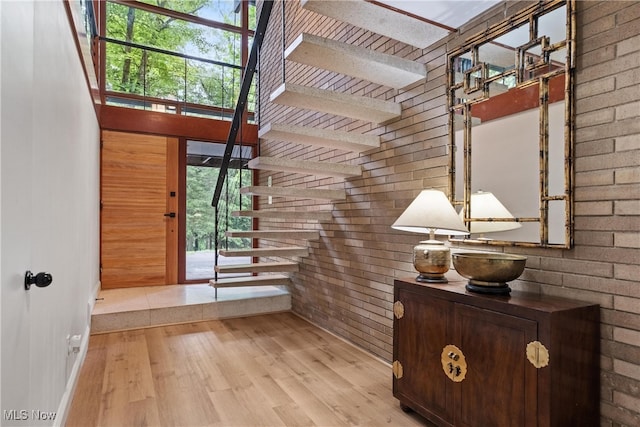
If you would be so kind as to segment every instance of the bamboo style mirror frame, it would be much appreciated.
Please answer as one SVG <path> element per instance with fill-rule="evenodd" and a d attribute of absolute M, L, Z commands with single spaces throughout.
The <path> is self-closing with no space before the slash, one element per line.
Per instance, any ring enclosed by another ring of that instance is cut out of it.
<path fill-rule="evenodd" d="M 515 229 L 479 235 L 473 233 L 467 238 L 451 238 L 453 242 L 496 245 L 571 248 L 573 244 L 573 193 L 572 189 L 574 125 L 573 71 L 575 66 L 575 0 L 553 0 L 536 3 L 474 37 L 448 55 L 448 92 L 450 151 L 450 197 L 468 226 L 490 222 L 512 225 Z M 492 192 L 513 215 L 513 219 L 473 216 L 472 194 L 479 191 Z M 463 166 L 460 172 L 455 168 L 458 163 Z"/>

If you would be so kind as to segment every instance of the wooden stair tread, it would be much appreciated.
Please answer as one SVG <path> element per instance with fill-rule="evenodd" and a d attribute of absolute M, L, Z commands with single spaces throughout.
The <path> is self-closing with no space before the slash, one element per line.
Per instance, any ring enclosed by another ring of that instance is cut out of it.
<path fill-rule="evenodd" d="M 395 56 L 306 33 L 301 33 L 285 51 L 285 58 L 300 63 L 336 72 L 398 89 L 425 79 L 427 74 L 426 65 Z"/>
<path fill-rule="evenodd" d="M 371 135 L 359 134 L 352 132 L 338 131 L 326 129 L 320 129 L 289 124 L 275 123 L 268 123 L 260 128 L 258 136 L 265 139 L 286 141 L 294 143 L 333 148 L 354 152 L 364 152 L 380 146 L 380 137 L 376 135 Z"/>
<path fill-rule="evenodd" d="M 232 212 L 232 216 L 237 216 L 259 218 L 273 218 L 290 219 L 309 220 L 328 221 L 333 218 L 331 211 L 289 211 L 266 209 L 258 210 L 234 211 Z"/>
<path fill-rule="evenodd" d="M 376 123 L 383 123 L 399 117 L 401 113 L 401 104 L 375 98 L 359 96 L 288 83 L 284 83 L 271 94 L 270 101 L 278 104 L 333 114 Z"/>
<path fill-rule="evenodd" d="M 309 252 L 308 247 L 298 246 L 290 246 L 286 247 L 278 247 L 256 248 L 239 249 L 229 250 L 219 250 L 220 255 L 227 257 L 238 257 L 251 256 L 258 257 L 281 256 L 308 256 Z"/>
<path fill-rule="evenodd" d="M 291 280 L 288 276 L 279 274 L 264 274 L 266 275 L 237 277 L 233 278 L 223 278 L 216 280 L 210 280 L 210 286 L 218 288 L 223 287 L 261 286 L 283 285 L 290 284 Z"/>
<path fill-rule="evenodd" d="M 217 265 L 214 270 L 219 273 L 234 273 L 257 272 L 293 272 L 298 271 L 298 263 L 289 261 L 281 261 L 277 262 L 264 262 L 245 264 Z"/>
<path fill-rule="evenodd" d="M 301 0 L 301 6 L 305 9 L 336 19 L 408 44 L 421 49 L 425 48 L 448 35 L 449 31 L 442 28 L 392 10 L 364 1 L 337 1 L 315 0 Z"/>
<path fill-rule="evenodd" d="M 342 200 L 346 199 L 346 192 L 343 190 L 308 188 L 291 187 L 261 186 L 250 186 L 240 188 L 240 194 L 249 194 L 263 196 L 267 196 L 286 197 L 308 199 L 335 200 Z"/>
<path fill-rule="evenodd" d="M 252 159 L 248 162 L 249 169 L 257 169 L 298 173 L 319 176 L 330 176 L 346 178 L 362 175 L 362 169 L 360 165 L 356 165 L 300 160 L 277 157 L 270 157 L 260 156 Z"/>
<path fill-rule="evenodd" d="M 224 234 L 229 237 L 263 238 L 264 239 L 294 239 L 315 240 L 319 238 L 319 231 L 315 230 L 297 230 L 286 229 L 282 230 L 264 230 L 242 231 L 228 231 Z"/>

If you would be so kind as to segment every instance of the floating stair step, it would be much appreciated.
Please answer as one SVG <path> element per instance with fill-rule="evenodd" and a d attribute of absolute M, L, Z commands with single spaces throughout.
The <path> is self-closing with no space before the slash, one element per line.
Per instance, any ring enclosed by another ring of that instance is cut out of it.
<path fill-rule="evenodd" d="M 275 239 L 296 239 L 315 240 L 319 239 L 319 232 L 315 230 L 293 230 L 288 229 L 284 230 L 264 230 L 242 231 L 228 231 L 224 234 L 228 237 L 252 238 Z"/>
<path fill-rule="evenodd" d="M 246 264 L 228 265 L 219 265 L 215 267 L 215 271 L 219 273 L 248 273 L 271 272 L 294 272 L 298 271 L 298 262 L 282 261 L 280 262 L 266 262 Z"/>
<path fill-rule="evenodd" d="M 353 1 L 300 0 L 303 8 L 359 27 L 397 40 L 421 49 L 425 48 L 448 35 L 449 31 L 442 28 L 384 7 L 379 6 L 362 0 Z"/>
<path fill-rule="evenodd" d="M 398 89 L 425 79 L 427 74 L 426 65 L 391 55 L 333 40 L 306 33 L 302 33 L 285 51 L 285 58 L 292 61 L 358 78 Z"/>
<path fill-rule="evenodd" d="M 290 159 L 277 157 L 268 157 L 260 156 L 250 160 L 248 165 L 250 169 L 256 169 L 289 172 L 319 176 L 329 176 L 347 178 L 362 175 L 362 169 L 360 165 L 353 165 L 337 163 L 320 162 Z"/>
<path fill-rule="evenodd" d="M 288 256 L 295 256 L 306 257 L 309 253 L 308 247 L 303 247 L 294 246 L 290 247 L 283 247 L 261 248 L 254 248 L 230 250 L 219 250 L 220 255 L 227 257 L 244 257 L 248 256 L 255 257 L 266 257 L 277 256 L 281 257 Z"/>
<path fill-rule="evenodd" d="M 308 220 L 327 221 L 332 220 L 333 216 L 331 211 L 293 211 L 271 210 L 249 210 L 245 211 L 233 211 L 231 216 L 242 217 L 265 218 L 295 219 L 300 220 Z"/>
<path fill-rule="evenodd" d="M 295 143 L 339 149 L 358 153 L 367 151 L 380 146 L 380 137 L 375 135 L 356 134 L 358 133 L 314 128 L 289 124 L 269 123 L 260 128 L 258 136 L 265 139 L 285 141 Z"/>
<path fill-rule="evenodd" d="M 367 97 L 358 96 L 288 83 L 284 83 L 271 94 L 270 101 L 278 104 L 333 114 L 376 123 L 383 123 L 401 116 L 401 105 L 393 102 Z"/>
<path fill-rule="evenodd" d="M 250 286 L 263 286 L 286 285 L 291 284 L 291 280 L 287 275 L 273 274 L 265 274 L 267 275 L 237 277 L 235 278 L 225 278 L 216 280 L 210 280 L 210 286 L 217 288 Z"/>
<path fill-rule="evenodd" d="M 307 199 L 336 200 L 342 200 L 346 199 L 346 194 L 345 190 L 321 189 L 312 188 L 312 189 L 293 187 L 286 187 L 251 186 L 240 188 L 240 194 L 251 194 L 261 196 L 268 196 L 285 197 Z"/>

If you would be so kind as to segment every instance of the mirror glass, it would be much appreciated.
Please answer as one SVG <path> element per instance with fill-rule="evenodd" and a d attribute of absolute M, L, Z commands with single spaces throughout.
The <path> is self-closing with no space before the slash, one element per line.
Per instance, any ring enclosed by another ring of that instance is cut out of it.
<path fill-rule="evenodd" d="M 568 42 L 573 18 L 569 12 L 570 2 L 549 1 L 540 7 L 532 7 L 520 12 L 505 23 L 498 24 L 450 54 L 448 63 L 451 154 L 451 189 L 452 201 L 470 228 L 471 234 L 468 238 L 451 240 L 473 243 L 554 247 L 572 247 L 571 189 L 571 157 L 573 134 L 571 57 L 574 44 Z M 491 193 L 512 216 L 485 211 L 480 195 Z"/>

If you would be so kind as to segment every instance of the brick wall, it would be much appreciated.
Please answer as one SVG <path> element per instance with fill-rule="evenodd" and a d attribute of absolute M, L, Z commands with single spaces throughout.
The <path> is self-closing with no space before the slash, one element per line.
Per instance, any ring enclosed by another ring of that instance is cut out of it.
<path fill-rule="evenodd" d="M 278 228 L 319 229 L 322 238 L 311 242 L 311 255 L 303 260 L 292 287 L 294 311 L 384 359 L 391 360 L 393 279 L 415 275 L 410 254 L 418 236 L 392 230 L 390 226 L 423 187 L 447 189 L 448 158 L 447 154 L 446 53 L 472 35 L 503 19 L 526 3 L 509 1 L 462 28 L 460 33 L 423 51 L 300 9 L 298 2 L 285 2 L 286 46 L 302 31 L 320 35 L 426 63 L 429 71 L 427 81 L 400 91 L 290 62 L 282 65 L 282 1 L 275 5 L 261 58 L 260 119 L 262 124 L 274 121 L 381 135 L 382 147 L 360 154 L 271 141 L 261 142 L 261 155 L 339 162 L 363 165 L 363 176 L 346 180 L 281 173 L 261 172 L 262 186 L 271 174 L 274 185 L 346 189 L 347 201 L 332 204 L 275 198 L 271 206 L 260 200 L 261 208 L 332 209 L 333 221 L 317 223 L 300 221 L 261 220 L 260 229 Z M 575 246 L 572 250 L 509 248 L 509 252 L 528 255 L 527 269 L 513 288 L 599 303 L 602 312 L 601 407 L 603 426 L 640 425 L 640 216 L 640 1 L 577 1 L 576 143 L 575 148 Z M 402 102 L 402 118 L 383 126 L 268 103 L 268 96 L 281 82 L 285 81 Z"/>

